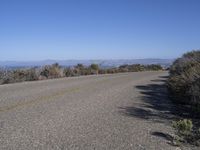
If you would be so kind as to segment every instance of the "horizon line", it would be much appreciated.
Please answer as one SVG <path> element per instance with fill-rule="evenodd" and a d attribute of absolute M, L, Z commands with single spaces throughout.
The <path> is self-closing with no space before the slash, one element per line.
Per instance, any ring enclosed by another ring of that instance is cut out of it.
<path fill-rule="evenodd" d="M 47 61 L 85 61 L 100 60 L 107 60 L 105 61 L 110 60 L 137 60 L 152 59 L 156 59 L 165 60 L 174 59 L 178 59 L 176 58 L 113 58 L 111 59 L 49 59 L 33 60 L 0 60 L 0 62 L 32 62 Z"/>

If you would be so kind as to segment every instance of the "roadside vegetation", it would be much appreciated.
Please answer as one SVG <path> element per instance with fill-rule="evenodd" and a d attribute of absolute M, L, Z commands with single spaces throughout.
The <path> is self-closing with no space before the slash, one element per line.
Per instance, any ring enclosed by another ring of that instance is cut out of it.
<path fill-rule="evenodd" d="M 187 108 L 180 111 L 186 111 L 181 113 L 185 114 L 190 114 L 187 119 L 179 120 L 175 122 L 173 122 L 173 126 L 176 131 L 177 138 L 176 136 L 177 141 L 181 142 L 194 144 L 200 146 L 200 92 L 200 50 L 195 50 L 197 51 L 192 51 L 185 54 L 182 57 L 175 60 L 171 67 L 170 67 L 168 83 L 168 88 L 172 99 L 174 103 L 178 106 L 182 108 Z"/>
<path fill-rule="evenodd" d="M 41 80 L 57 78 L 66 77 L 70 77 L 86 75 L 105 74 L 109 74 L 127 72 L 151 71 L 154 71 L 163 70 L 162 66 L 156 64 L 148 65 L 132 64 L 134 65 L 123 65 L 118 67 L 112 68 L 102 68 L 97 64 L 92 64 L 89 66 L 85 66 L 82 64 L 77 64 L 76 66 L 72 67 L 63 67 L 58 64 L 58 63 L 54 63 L 56 64 L 48 65 L 39 68 L 19 69 L 9 70 L 1 69 L 0 72 L 0 84 L 6 84 L 18 82 L 29 81 Z"/>
<path fill-rule="evenodd" d="M 192 110 L 195 109 L 195 111 L 200 111 L 200 51 L 193 51 L 185 54 L 180 58 L 177 59 L 173 64 L 170 69 L 170 74 L 168 82 L 168 88 L 173 97 L 174 102 L 178 103 L 185 104 L 191 107 Z"/>
<path fill-rule="evenodd" d="M 181 145 L 181 143 L 191 144 L 196 146 L 200 146 L 200 128 L 199 128 L 195 125 L 193 124 L 192 120 L 188 119 L 181 119 L 183 120 L 175 121 L 172 123 L 172 127 L 175 129 L 175 133 L 176 135 L 174 137 L 174 143 L 178 145 Z"/>

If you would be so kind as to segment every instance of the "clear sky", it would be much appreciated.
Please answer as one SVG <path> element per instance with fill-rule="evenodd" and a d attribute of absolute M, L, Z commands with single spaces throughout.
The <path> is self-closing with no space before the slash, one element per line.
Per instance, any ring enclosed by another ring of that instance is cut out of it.
<path fill-rule="evenodd" d="M 0 0 L 0 60 L 22 60 L 67 59 L 118 59 L 147 58 L 176 58 L 186 51 L 200 48 L 200 0 Z"/>

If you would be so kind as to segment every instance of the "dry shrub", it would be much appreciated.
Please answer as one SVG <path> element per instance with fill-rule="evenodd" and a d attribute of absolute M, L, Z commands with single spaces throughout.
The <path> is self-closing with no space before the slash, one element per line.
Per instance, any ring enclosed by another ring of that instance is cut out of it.
<path fill-rule="evenodd" d="M 183 55 L 182 57 L 176 60 L 173 64 L 170 69 L 170 74 L 168 82 L 168 88 L 171 93 L 173 96 L 174 101 L 179 103 L 188 104 L 195 107 L 200 108 L 200 51 L 193 51 Z"/>

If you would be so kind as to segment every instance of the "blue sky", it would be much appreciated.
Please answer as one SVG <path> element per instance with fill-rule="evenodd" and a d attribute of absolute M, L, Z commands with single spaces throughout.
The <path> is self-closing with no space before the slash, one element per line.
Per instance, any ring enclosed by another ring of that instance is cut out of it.
<path fill-rule="evenodd" d="M 121 59 L 144 58 L 174 58 L 178 57 L 183 53 L 189 50 L 200 48 L 200 8 L 200 0 L 0 0 L 0 60 L 33 60 L 56 59 Z"/>

